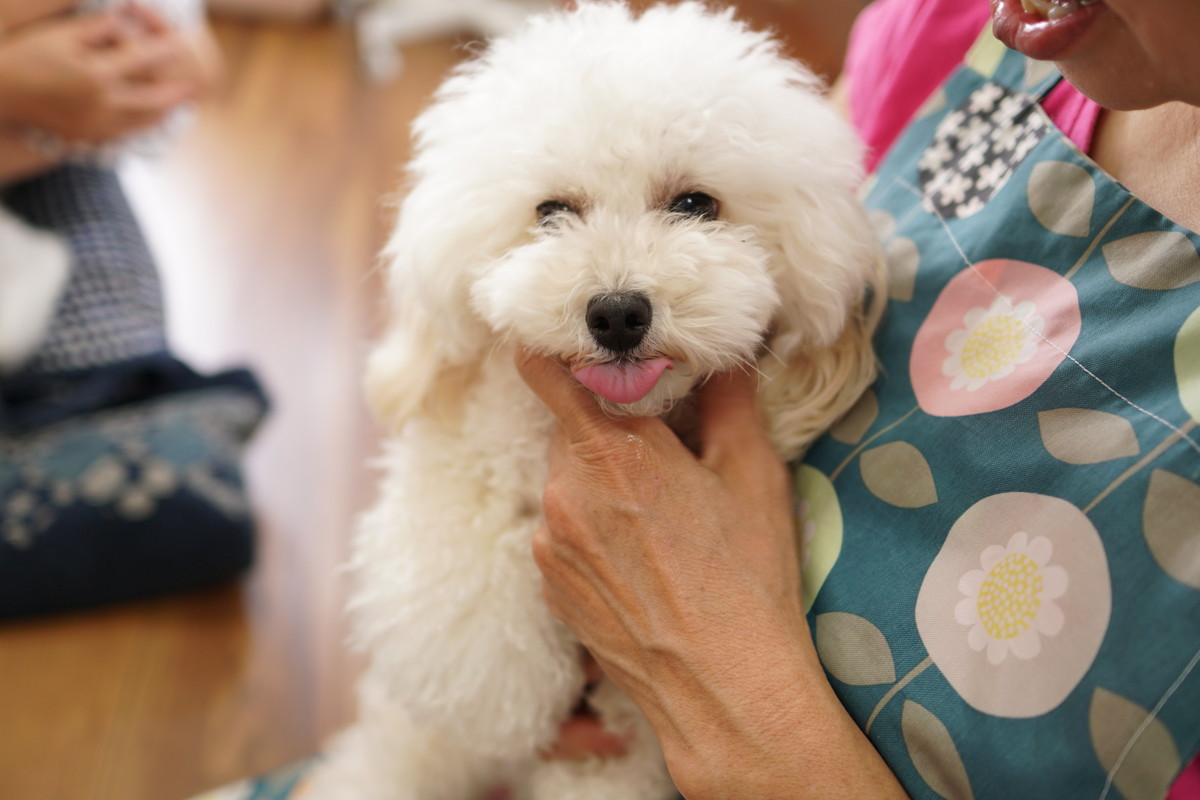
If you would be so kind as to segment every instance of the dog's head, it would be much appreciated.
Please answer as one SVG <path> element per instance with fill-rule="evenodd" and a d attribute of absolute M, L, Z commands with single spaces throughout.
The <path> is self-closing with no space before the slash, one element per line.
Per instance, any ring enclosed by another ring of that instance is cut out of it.
<path fill-rule="evenodd" d="M 877 244 L 853 195 L 860 177 L 858 145 L 849 128 L 821 96 L 819 81 L 802 66 L 782 57 L 770 38 L 747 30 L 728 13 L 713 13 L 694 3 L 651 9 L 637 19 L 619 3 L 585 3 L 573 11 L 538 17 L 519 35 L 494 42 L 482 55 L 457 69 L 416 124 L 410 188 L 386 254 L 395 307 L 393 329 L 372 357 L 368 391 L 383 419 L 396 427 L 413 414 L 445 408 L 495 342 L 514 342 L 562 358 L 613 412 L 659 414 L 710 374 L 732 368 L 758 368 L 769 403 L 824 407 L 807 426 L 827 424 L 832 404 L 846 404 L 845 383 L 856 396 L 873 373 L 863 301 L 880 274 Z"/>

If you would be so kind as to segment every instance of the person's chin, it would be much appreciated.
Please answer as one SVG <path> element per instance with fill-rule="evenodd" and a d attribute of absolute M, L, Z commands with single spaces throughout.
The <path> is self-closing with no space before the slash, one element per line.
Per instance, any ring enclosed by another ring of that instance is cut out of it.
<path fill-rule="evenodd" d="M 1082 93 L 1106 109 L 1114 111 L 1129 111 L 1150 108 L 1179 98 L 1175 97 L 1147 64 L 1137 63 L 1135 59 L 1122 60 L 1076 58 L 1055 63 L 1063 76 Z"/>

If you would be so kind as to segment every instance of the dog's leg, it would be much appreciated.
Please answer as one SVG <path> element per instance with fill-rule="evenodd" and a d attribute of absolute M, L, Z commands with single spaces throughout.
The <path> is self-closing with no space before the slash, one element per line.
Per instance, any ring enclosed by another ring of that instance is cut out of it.
<path fill-rule="evenodd" d="M 645 718 L 633 702 L 610 681 L 604 680 L 593 691 L 589 698 L 589 704 L 601 718 L 608 729 L 629 737 L 629 752 L 623 757 L 600 760 L 539 762 L 515 787 L 514 800 L 628 800 L 633 797 L 642 800 L 667 800 L 676 796 L 676 791 L 667 771 L 657 739 Z"/>
<path fill-rule="evenodd" d="M 304 797 L 313 800 L 475 800 L 502 776 L 499 761 L 470 753 L 433 731 L 416 726 L 394 700 L 389 699 L 380 683 L 369 675 L 359 684 L 360 718 L 355 725 L 337 736 L 309 779 Z"/>
<path fill-rule="evenodd" d="M 509 759 L 526 759 L 556 739 L 558 727 L 578 698 L 584 682 L 577 641 L 548 611 L 541 593 L 541 578 L 532 559 L 531 538 L 541 521 L 540 500 L 553 421 L 512 370 L 511 360 L 496 359 L 473 388 L 460 426 L 415 423 L 387 451 L 381 501 L 362 519 L 355 541 L 353 567 L 359 586 L 352 601 L 357 637 L 390 697 L 400 701 L 413 719 L 438 731 L 450 741 L 480 754 Z"/>

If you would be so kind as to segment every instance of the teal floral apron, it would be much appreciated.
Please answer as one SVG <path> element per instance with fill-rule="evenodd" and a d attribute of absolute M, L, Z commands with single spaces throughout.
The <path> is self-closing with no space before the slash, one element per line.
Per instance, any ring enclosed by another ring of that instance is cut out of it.
<path fill-rule="evenodd" d="M 988 32 L 976 43 L 965 64 L 924 107 L 870 184 L 867 199 L 887 251 L 891 269 L 890 308 L 877 342 L 884 376 L 795 472 L 806 596 L 818 651 L 837 693 L 914 798 L 1160 799 L 1200 744 L 1200 237 L 1139 201 L 1074 147 L 1038 104 L 1061 77 L 1052 68 L 1003 48 Z"/>

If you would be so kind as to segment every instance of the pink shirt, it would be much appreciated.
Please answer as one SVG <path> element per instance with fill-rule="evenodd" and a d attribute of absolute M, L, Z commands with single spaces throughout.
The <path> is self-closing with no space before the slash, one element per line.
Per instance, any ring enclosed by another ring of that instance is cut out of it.
<path fill-rule="evenodd" d="M 861 13 L 852 32 L 844 73 L 850 85 L 850 117 L 868 145 L 866 168 L 872 172 L 923 102 L 954 71 L 991 17 L 987 0 L 876 0 Z M 1087 153 L 1100 107 L 1064 80 L 1044 99 L 1043 106 L 1052 120 L 1080 150 Z"/>
<path fill-rule="evenodd" d="M 961 63 L 967 51 L 991 19 L 987 0 L 876 0 L 861 13 L 852 31 L 843 75 L 849 83 L 850 118 L 867 144 L 866 169 L 872 173 L 921 105 Z M 1100 107 L 1064 79 L 1047 95 L 1042 104 L 1050 119 L 1083 152 L 1088 153 Z M 1200 756 L 1181 772 L 1166 800 L 1200 800 Z"/>

